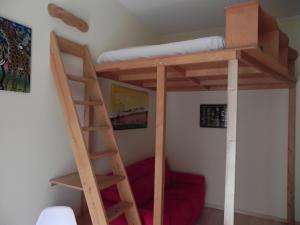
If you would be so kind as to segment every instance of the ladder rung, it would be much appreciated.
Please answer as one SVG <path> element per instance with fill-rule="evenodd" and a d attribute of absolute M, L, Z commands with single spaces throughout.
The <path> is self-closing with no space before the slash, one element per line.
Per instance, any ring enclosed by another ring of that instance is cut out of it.
<path fill-rule="evenodd" d="M 82 45 L 70 40 L 66 39 L 62 37 L 57 36 L 57 39 L 60 50 L 65 53 L 79 57 L 83 58 L 84 57 L 85 47 Z"/>
<path fill-rule="evenodd" d="M 90 160 L 94 160 L 106 157 L 109 157 L 114 155 L 117 154 L 117 151 L 113 150 L 107 150 L 105 151 L 99 151 L 91 152 L 90 158 L 92 159 Z"/>
<path fill-rule="evenodd" d="M 102 101 L 98 100 L 99 101 L 88 101 L 74 100 L 74 103 L 78 105 L 90 105 L 88 106 L 102 105 Z"/>
<path fill-rule="evenodd" d="M 107 210 L 106 214 L 109 221 L 110 222 L 118 217 L 124 213 L 133 206 L 133 204 L 129 202 L 122 201 L 118 203 L 117 203 Z"/>
<path fill-rule="evenodd" d="M 82 131 L 89 131 L 104 130 L 109 129 L 109 126 L 105 125 L 101 126 L 96 126 L 86 127 L 82 127 Z"/>
<path fill-rule="evenodd" d="M 85 83 L 93 82 L 94 80 L 93 78 L 89 78 L 76 75 L 69 75 L 68 73 L 67 77 L 68 79 L 73 81 Z"/>
<path fill-rule="evenodd" d="M 75 173 L 53 179 L 49 180 L 52 185 L 58 185 L 62 186 L 67 187 L 78 190 L 83 190 L 82 184 L 81 183 L 80 178 L 78 173 Z M 96 175 L 97 183 L 98 181 L 98 186 L 100 190 L 107 188 L 120 182 L 124 180 L 125 178 L 124 176 L 116 175 L 107 176 L 103 175 Z"/>
<path fill-rule="evenodd" d="M 96 178 L 97 176 L 98 183 L 100 190 L 102 190 L 118 183 L 124 180 L 125 178 L 124 176 L 118 175 L 112 175 L 108 176 L 102 175 L 97 175 Z"/>

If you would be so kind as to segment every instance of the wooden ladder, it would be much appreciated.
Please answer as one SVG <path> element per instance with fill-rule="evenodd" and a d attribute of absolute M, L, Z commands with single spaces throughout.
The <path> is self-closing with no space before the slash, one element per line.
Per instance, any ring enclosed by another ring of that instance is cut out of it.
<path fill-rule="evenodd" d="M 59 185 L 83 191 L 93 225 L 107 225 L 113 220 L 124 213 L 129 225 L 141 225 L 141 223 L 138 212 L 125 169 L 120 155 L 119 150 L 114 134 L 110 119 L 107 112 L 100 87 L 97 80 L 97 76 L 93 66 L 91 57 L 87 46 L 81 45 L 58 36 L 52 31 L 50 43 L 50 59 L 51 67 L 60 101 L 62 106 L 72 146 L 73 153 L 76 163 L 79 172 L 50 180 L 52 185 Z M 82 58 L 83 62 L 83 76 L 66 75 L 60 53 L 64 53 Z M 105 210 L 100 191 L 115 184 L 120 197 L 120 202 Z M 106 158 L 110 159 L 112 170 L 112 176 L 96 175 L 91 161 Z M 76 107 L 76 105 L 81 105 L 88 109 L 93 108 L 95 117 L 96 124 L 81 125 Z M 107 148 L 103 151 L 90 150 L 88 138 L 90 133 L 100 131 Z M 85 100 L 74 100 L 69 85 L 69 81 L 82 83 L 85 88 Z"/>

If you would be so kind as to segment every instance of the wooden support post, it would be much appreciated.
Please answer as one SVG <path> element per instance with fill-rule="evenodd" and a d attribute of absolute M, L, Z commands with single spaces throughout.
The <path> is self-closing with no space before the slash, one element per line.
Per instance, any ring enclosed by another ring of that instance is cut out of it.
<path fill-rule="evenodd" d="M 154 213 L 153 224 L 158 225 L 163 225 L 164 199 L 164 186 L 165 176 L 164 178 L 165 172 L 165 144 L 166 114 L 166 69 L 164 65 L 159 65 L 157 68 L 157 81 L 156 104 L 156 135 L 155 158 L 155 180 L 154 203 Z"/>
<path fill-rule="evenodd" d="M 235 183 L 236 156 L 236 145 L 237 141 L 236 137 L 237 123 L 237 105 L 238 83 L 238 60 L 229 60 L 228 67 L 228 118 L 227 139 L 226 162 L 226 170 L 225 193 L 224 218 L 224 225 L 234 225 L 234 217 Z"/>
<path fill-rule="evenodd" d="M 288 176 L 287 185 L 287 212 L 288 224 L 290 225 L 294 225 L 295 223 L 295 141 L 296 119 L 296 87 L 291 87 L 289 90 L 289 115 L 288 136 L 288 171 L 287 178 Z"/>

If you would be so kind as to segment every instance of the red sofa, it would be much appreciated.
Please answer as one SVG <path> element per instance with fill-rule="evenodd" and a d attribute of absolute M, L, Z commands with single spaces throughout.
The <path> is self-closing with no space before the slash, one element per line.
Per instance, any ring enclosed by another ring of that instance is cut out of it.
<path fill-rule="evenodd" d="M 205 190 L 205 179 L 203 176 L 171 171 L 166 164 L 165 177 L 165 200 L 164 221 L 164 225 L 194 225 L 201 214 L 204 206 Z M 153 206 L 154 184 L 154 158 L 152 157 L 136 163 L 127 167 L 126 168 L 136 202 L 137 206 L 138 206 L 141 219 L 144 225 L 153 225 Z M 110 206 L 119 201 L 119 199 L 116 187 L 111 187 L 102 191 L 102 196 L 106 206 Z M 113 221 L 111 225 L 126 225 L 127 223 L 123 215 Z"/>

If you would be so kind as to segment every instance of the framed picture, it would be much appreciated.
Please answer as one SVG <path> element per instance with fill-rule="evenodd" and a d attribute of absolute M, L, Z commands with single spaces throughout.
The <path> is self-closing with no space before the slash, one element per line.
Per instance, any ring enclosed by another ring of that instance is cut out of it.
<path fill-rule="evenodd" d="M 111 119 L 113 127 L 116 130 L 134 129 L 143 128 L 147 128 L 148 112 L 148 92 L 140 91 L 133 89 L 117 85 L 112 85 L 111 90 Z"/>
<path fill-rule="evenodd" d="M 0 90 L 12 91 L 21 92 L 30 92 L 31 60 L 31 48 L 32 32 L 31 28 L 25 26 L 1 17 L 0 18 Z"/>
<path fill-rule="evenodd" d="M 225 104 L 201 104 L 200 107 L 200 127 L 217 128 L 227 128 L 227 105 Z"/>

